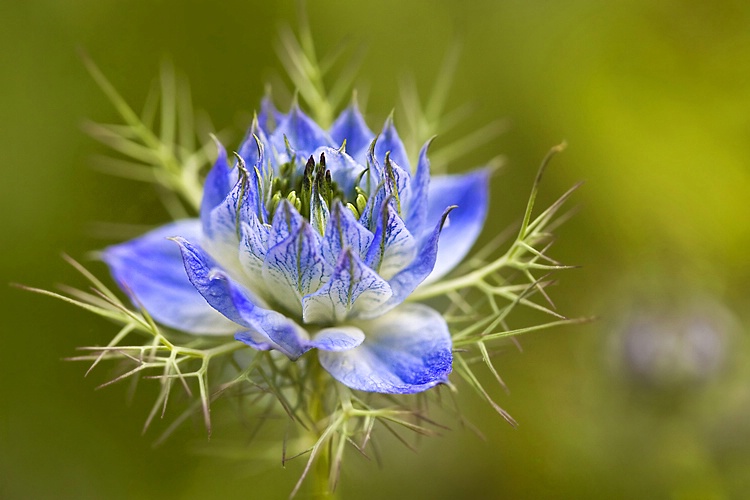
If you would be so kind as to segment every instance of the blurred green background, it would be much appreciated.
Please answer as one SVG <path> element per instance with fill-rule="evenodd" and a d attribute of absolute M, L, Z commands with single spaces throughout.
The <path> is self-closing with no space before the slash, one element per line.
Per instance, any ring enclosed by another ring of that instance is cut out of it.
<path fill-rule="evenodd" d="M 542 201 L 549 202 L 579 179 L 587 183 L 573 198 L 581 211 L 561 228 L 552 256 L 584 268 L 562 273 L 552 294 L 560 311 L 571 316 L 599 315 L 598 322 L 523 337 L 523 353 L 508 347 L 495 361 L 511 392 L 492 394 L 521 424 L 514 430 L 464 387 L 459 399 L 465 414 L 484 432 L 485 441 L 453 422 L 442 438 L 424 440 L 417 455 L 386 439 L 380 468 L 351 454 L 340 489 L 343 498 L 744 498 L 750 488 L 750 355 L 745 328 L 749 300 L 750 192 L 750 4 L 743 1 L 490 1 L 307 2 L 311 25 L 322 53 L 346 37 L 368 48 L 359 79 L 366 86 L 374 130 L 398 101 L 398 77 L 412 75 L 421 91 L 428 91 L 446 53 L 457 39 L 463 46 L 448 109 L 468 102 L 476 107 L 471 119 L 453 132 L 457 137 L 499 118 L 509 120 L 509 131 L 455 163 L 455 171 L 471 168 L 500 153 L 508 165 L 494 180 L 492 210 L 484 240 L 520 217 L 537 165 L 549 147 L 566 138 L 570 148 L 555 160 L 543 185 Z M 165 54 L 189 78 L 197 106 L 207 111 L 218 128 L 242 129 L 278 63 L 272 48 L 280 23 L 296 24 L 295 4 L 282 2 L 159 0 L 82 1 L 4 1 L 0 7 L 0 67 L 2 252 L 0 281 L 50 288 L 58 282 L 83 286 L 81 278 L 59 257 L 64 252 L 80 259 L 109 242 L 97 236 L 97 223 L 155 224 L 167 219 L 150 187 L 103 176 L 90 168 L 93 155 L 105 151 L 80 130 L 84 119 L 113 122 L 117 115 L 84 70 L 76 49 L 84 48 L 129 101 L 139 108 Z M 205 439 L 199 424 L 189 425 L 159 449 L 151 447 L 157 433 L 139 434 L 154 392 L 144 383 L 130 405 L 124 384 L 94 391 L 110 374 L 108 366 L 84 379 L 85 365 L 61 361 L 78 346 L 106 343 L 114 332 L 108 323 L 64 304 L 3 285 L 0 290 L 3 315 L 0 396 L 0 498 L 286 498 L 299 473 L 299 463 L 286 469 L 195 455 L 194 443 Z M 215 430 L 216 440 L 234 437 Z M 103 265 L 91 264 L 104 277 Z"/>

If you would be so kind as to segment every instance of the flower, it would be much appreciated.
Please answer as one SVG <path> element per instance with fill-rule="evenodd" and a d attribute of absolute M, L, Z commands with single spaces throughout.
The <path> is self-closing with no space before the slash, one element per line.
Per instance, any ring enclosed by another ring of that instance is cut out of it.
<path fill-rule="evenodd" d="M 338 381 L 356 390 L 386 393 L 416 393 L 445 382 L 452 368 L 452 341 L 446 321 L 438 312 L 425 305 L 404 301 L 422 281 L 438 279 L 463 259 L 479 233 L 487 214 L 489 169 L 482 169 L 463 175 L 429 177 L 428 143 L 422 149 L 413 173 L 404 146 L 390 118 L 376 138 L 354 103 L 343 112 L 327 133 L 295 105 L 283 115 L 266 99 L 237 155 L 234 169 L 221 143 L 217 160 L 206 177 L 199 218 L 173 222 L 131 241 L 107 248 L 102 255 L 119 286 L 160 324 L 186 332 L 208 335 L 230 335 L 258 350 L 278 350 L 293 361 L 315 347 L 321 365 Z"/>

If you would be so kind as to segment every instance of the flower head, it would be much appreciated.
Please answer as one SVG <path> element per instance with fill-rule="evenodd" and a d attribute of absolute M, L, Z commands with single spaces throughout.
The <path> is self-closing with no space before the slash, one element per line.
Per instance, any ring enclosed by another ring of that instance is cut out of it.
<path fill-rule="evenodd" d="M 236 339 L 258 350 L 277 350 L 293 360 L 316 348 L 321 365 L 338 381 L 357 390 L 388 393 L 415 393 L 445 382 L 452 368 L 451 336 L 444 318 L 429 306 L 404 301 L 423 281 L 438 279 L 461 261 L 479 234 L 487 212 L 488 169 L 461 175 L 431 177 L 426 144 L 420 152 L 415 170 L 390 118 L 377 137 L 370 131 L 355 104 L 344 111 L 326 132 L 294 104 L 288 114 L 279 113 L 267 99 L 232 163 L 220 143 L 218 159 L 206 177 L 199 218 L 174 222 L 129 242 L 105 249 L 104 258 L 121 288 L 162 325 L 197 334 L 234 335 Z"/>

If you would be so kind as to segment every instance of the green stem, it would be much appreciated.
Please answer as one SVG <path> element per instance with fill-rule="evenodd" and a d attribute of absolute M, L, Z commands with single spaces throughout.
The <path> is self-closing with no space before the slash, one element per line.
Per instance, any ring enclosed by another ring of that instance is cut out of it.
<path fill-rule="evenodd" d="M 442 295 L 452 291 L 475 286 L 486 276 L 500 269 L 508 264 L 509 260 L 508 253 L 492 262 L 474 271 L 462 276 L 452 279 L 437 282 L 418 289 L 409 296 L 408 300 L 418 301 Z"/>
<path fill-rule="evenodd" d="M 330 457 L 330 449 L 327 445 L 321 452 L 316 461 L 316 464 L 313 471 L 314 476 L 313 491 L 313 498 L 323 500 L 335 500 L 335 494 L 330 490 L 329 485 Z"/>
<path fill-rule="evenodd" d="M 328 427 L 325 419 L 329 416 L 325 407 L 326 392 L 330 387 L 327 373 L 322 367 L 316 357 L 312 357 L 310 369 L 314 388 L 310 401 L 310 412 L 313 422 L 311 432 L 315 433 L 313 439 L 316 443 Z M 312 486 L 312 497 L 321 500 L 334 500 L 335 496 L 330 487 L 331 455 L 330 440 L 321 447 L 312 470 L 313 477 Z"/>

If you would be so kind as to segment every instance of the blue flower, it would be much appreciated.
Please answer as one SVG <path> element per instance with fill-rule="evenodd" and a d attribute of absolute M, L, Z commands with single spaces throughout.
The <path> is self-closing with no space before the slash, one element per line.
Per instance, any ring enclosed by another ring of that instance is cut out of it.
<path fill-rule="evenodd" d="M 427 144 L 421 150 L 413 172 L 403 145 L 390 118 L 377 138 L 368 128 L 356 105 L 344 110 L 327 133 L 295 105 L 286 115 L 279 112 L 266 100 L 239 150 L 234 168 L 220 144 L 218 159 L 206 178 L 199 218 L 174 222 L 128 242 L 105 249 L 104 259 L 121 288 L 159 323 L 182 331 L 207 335 L 234 335 L 236 339 L 258 350 L 279 350 L 293 361 L 315 347 L 321 364 L 337 381 L 357 390 L 387 393 L 418 393 L 445 381 L 452 368 L 452 342 L 446 322 L 438 312 L 424 305 L 404 301 L 422 281 L 439 279 L 463 259 L 479 233 L 487 213 L 489 170 L 483 169 L 464 175 L 430 177 Z"/>

